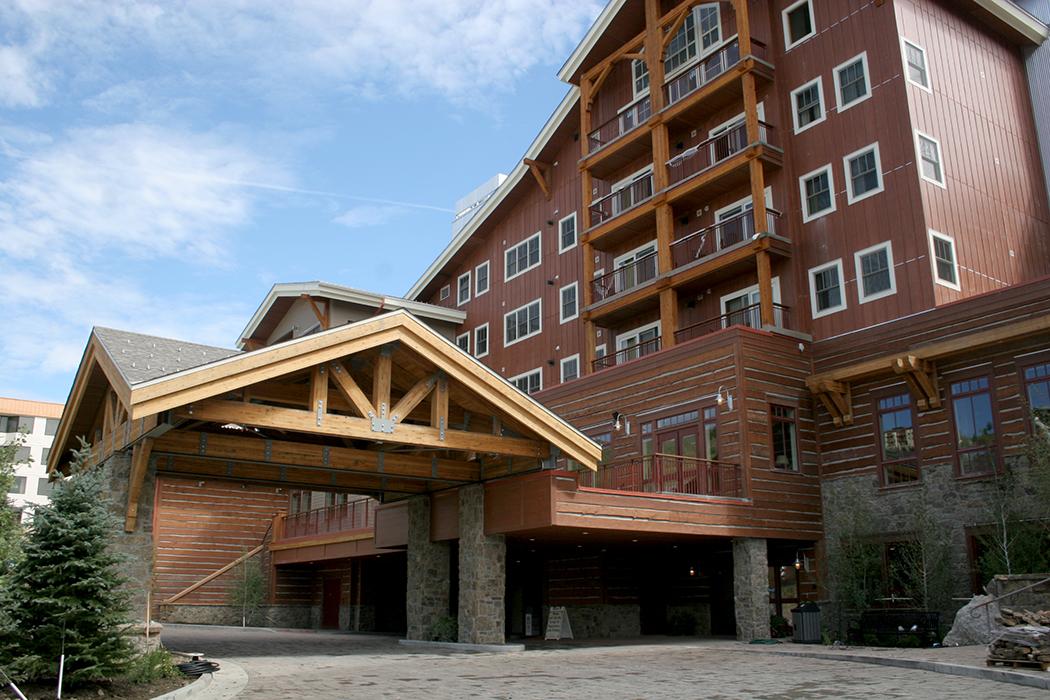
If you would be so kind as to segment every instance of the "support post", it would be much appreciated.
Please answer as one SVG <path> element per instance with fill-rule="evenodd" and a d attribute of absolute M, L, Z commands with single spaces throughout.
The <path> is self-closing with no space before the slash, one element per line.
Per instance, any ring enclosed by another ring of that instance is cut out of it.
<path fill-rule="evenodd" d="M 435 623 L 449 613 L 449 546 L 447 542 L 431 542 L 431 504 L 430 495 L 411 498 L 408 504 L 407 583 L 406 605 L 407 639 L 429 641 Z"/>
<path fill-rule="evenodd" d="M 770 638 L 769 614 L 768 571 L 767 542 L 764 538 L 734 538 L 732 542 L 733 556 L 735 612 L 737 639 L 743 641 Z"/>
<path fill-rule="evenodd" d="M 502 644 L 505 640 L 506 543 L 504 535 L 486 535 L 484 531 L 484 484 L 473 484 L 459 489 L 459 642 L 474 644 Z"/>

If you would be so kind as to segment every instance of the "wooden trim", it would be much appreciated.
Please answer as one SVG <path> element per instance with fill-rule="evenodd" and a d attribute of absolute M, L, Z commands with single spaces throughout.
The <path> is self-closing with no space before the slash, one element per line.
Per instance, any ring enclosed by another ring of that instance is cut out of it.
<path fill-rule="evenodd" d="M 316 546 L 330 545 L 358 541 L 374 539 L 374 528 L 367 528 L 367 532 L 350 531 L 322 537 L 291 539 L 280 542 L 271 543 L 268 551 L 281 551 Z"/>
<path fill-rule="evenodd" d="M 350 374 L 343 363 L 333 361 L 330 365 L 331 371 L 330 376 L 334 379 L 337 387 L 343 395 L 358 412 L 360 416 L 366 418 L 370 416 L 374 410 L 370 401 Z"/>
<path fill-rule="evenodd" d="M 150 457 L 154 442 L 153 438 L 145 438 L 134 446 L 132 456 L 132 463 L 128 486 L 128 496 L 124 529 L 129 533 L 134 532 L 137 524 L 138 503 L 148 468 Z"/>
<path fill-rule="evenodd" d="M 249 551 L 206 577 L 177 593 L 166 600 L 162 601 L 161 604 L 172 604 L 183 597 L 196 590 L 222 575 L 241 563 L 253 557 L 259 553 L 266 547 L 262 544 Z"/>

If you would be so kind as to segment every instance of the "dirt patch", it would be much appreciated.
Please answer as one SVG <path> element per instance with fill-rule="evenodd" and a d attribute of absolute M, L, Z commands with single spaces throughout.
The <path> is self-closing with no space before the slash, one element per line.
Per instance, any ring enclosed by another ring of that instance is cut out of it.
<path fill-rule="evenodd" d="M 128 681 L 101 682 L 63 690 L 63 700 L 97 700 L 102 697 L 117 700 L 147 700 L 177 689 L 195 680 L 195 678 L 180 677 L 155 680 L 148 683 L 132 683 Z M 56 683 L 50 683 L 36 683 L 19 686 L 21 690 L 29 700 L 52 700 L 56 693 Z"/>

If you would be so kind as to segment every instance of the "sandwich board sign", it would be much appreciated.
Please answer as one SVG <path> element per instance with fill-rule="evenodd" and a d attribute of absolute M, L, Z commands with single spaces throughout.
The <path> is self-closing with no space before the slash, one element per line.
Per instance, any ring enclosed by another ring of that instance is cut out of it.
<path fill-rule="evenodd" d="M 567 611 L 564 606 L 550 607 L 548 618 L 548 622 L 545 636 L 545 640 L 573 639 L 573 635 Z"/>

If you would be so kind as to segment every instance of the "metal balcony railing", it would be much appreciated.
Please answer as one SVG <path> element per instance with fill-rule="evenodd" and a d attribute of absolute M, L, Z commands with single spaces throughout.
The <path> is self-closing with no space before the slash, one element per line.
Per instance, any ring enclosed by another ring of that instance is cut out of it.
<path fill-rule="evenodd" d="M 738 39 L 733 41 L 714 53 L 699 62 L 683 73 L 674 77 L 666 82 L 664 87 L 667 106 L 671 106 L 692 94 L 721 75 L 740 61 L 740 49 Z"/>
<path fill-rule="evenodd" d="M 669 185 L 674 185 L 703 172 L 748 148 L 746 122 L 741 122 L 714 136 L 676 155 L 667 162 Z M 765 143 L 772 128 L 769 124 L 759 121 L 759 139 Z"/>
<path fill-rule="evenodd" d="M 274 541 L 331 534 L 374 528 L 375 523 L 375 508 L 376 502 L 372 499 L 363 499 L 342 504 L 286 515 L 283 524 L 283 531 L 275 532 Z"/>
<path fill-rule="evenodd" d="M 595 371 L 622 364 L 645 356 L 658 351 L 661 346 L 661 339 L 657 337 L 636 344 L 620 350 L 618 352 L 595 359 L 593 363 L 593 367 Z"/>
<path fill-rule="evenodd" d="M 659 453 L 631 459 L 624 462 L 602 465 L 595 472 L 582 471 L 577 474 L 579 486 L 648 494 L 677 494 L 713 497 L 740 497 L 744 495 L 742 472 L 740 464 Z"/>
<path fill-rule="evenodd" d="M 765 228 L 760 230 L 756 228 L 753 210 L 748 210 L 686 235 L 671 244 L 672 261 L 675 269 L 679 268 L 750 239 L 757 233 L 776 233 L 776 221 L 780 216 L 780 212 L 767 208 L 767 223 Z"/>
<path fill-rule="evenodd" d="M 653 179 L 652 174 L 648 173 L 627 185 L 606 195 L 591 203 L 590 207 L 592 227 L 609 220 L 651 198 L 653 194 Z"/>
<path fill-rule="evenodd" d="M 680 343 L 688 341 L 731 326 L 741 326 L 762 329 L 760 304 L 753 304 L 685 327 L 675 331 L 676 342 Z M 788 321 L 789 307 L 774 302 L 773 306 L 774 324 L 777 328 L 788 328 Z"/>
<path fill-rule="evenodd" d="M 646 95 L 621 111 L 589 133 L 588 153 L 592 153 L 601 148 L 610 144 L 645 123 L 652 116 L 650 96 Z"/>
<path fill-rule="evenodd" d="M 602 301 L 623 293 L 655 278 L 658 270 L 657 254 L 653 252 L 615 270 L 592 280 L 593 301 Z"/>

